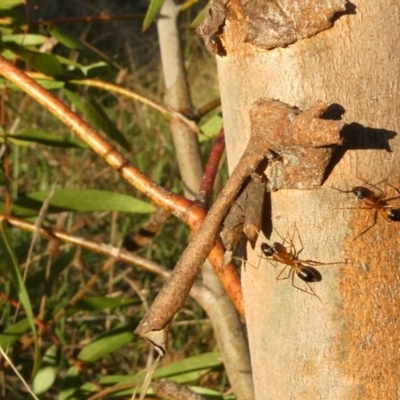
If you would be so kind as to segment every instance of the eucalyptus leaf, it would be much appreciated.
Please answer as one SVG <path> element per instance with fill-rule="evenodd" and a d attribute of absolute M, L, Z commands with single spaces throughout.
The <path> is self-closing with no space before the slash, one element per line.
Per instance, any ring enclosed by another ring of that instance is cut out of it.
<path fill-rule="evenodd" d="M 101 336 L 92 342 L 87 345 L 82 349 L 78 355 L 78 359 L 85 362 L 94 362 L 113 352 L 132 341 L 134 337 L 133 331 L 134 327 L 131 325 L 125 325 L 125 326 L 117 328 Z"/>
<path fill-rule="evenodd" d="M 131 213 L 138 213 L 145 214 L 153 212 L 155 208 L 148 203 L 139 200 L 127 195 L 104 190 L 90 189 L 56 189 L 50 203 L 50 212 L 73 211 L 87 212 L 106 211 L 115 211 Z M 42 191 L 40 192 L 34 192 L 20 197 L 15 201 L 15 205 L 27 208 L 40 209 L 42 202 L 48 197 L 49 191 Z"/>
<path fill-rule="evenodd" d="M 2 35 L 0 40 L 4 43 L 10 42 L 13 43 L 23 46 L 36 46 L 41 45 L 45 43 L 47 39 L 45 36 L 37 34 L 12 34 L 8 35 Z"/>
<path fill-rule="evenodd" d="M 109 119 L 107 115 L 99 104 L 93 99 L 82 99 L 80 95 L 69 89 L 65 89 L 64 92 L 69 101 L 76 106 L 77 109 L 86 116 L 89 122 L 98 129 L 106 133 L 108 137 L 115 141 L 122 146 L 125 150 L 129 150 L 130 145 L 123 134 L 116 128 L 113 122 Z"/>
<path fill-rule="evenodd" d="M 144 20 L 142 28 L 143 31 L 147 30 L 147 29 L 154 20 L 164 2 L 164 0 L 151 0 Z"/>
<path fill-rule="evenodd" d="M 54 37 L 58 42 L 62 44 L 69 49 L 75 50 L 81 53 L 91 61 L 98 61 L 101 57 L 92 50 L 79 38 L 53 25 L 48 28 L 48 31 L 52 37 Z"/>
<path fill-rule="evenodd" d="M 90 148 L 86 143 L 80 140 L 66 138 L 60 135 L 59 135 L 44 131 L 35 129 L 24 129 L 16 135 L 11 135 L 7 136 L 7 140 L 11 143 L 22 145 L 32 145 L 33 143 L 45 145 L 53 147 L 68 148 L 79 148 L 86 149 Z M 0 142 L 4 141 L 4 137 L 0 137 Z"/>
<path fill-rule="evenodd" d="M 22 0 L 1 0 L 0 3 L 0 10 L 5 10 L 10 9 L 19 5 L 23 4 L 26 1 Z"/>

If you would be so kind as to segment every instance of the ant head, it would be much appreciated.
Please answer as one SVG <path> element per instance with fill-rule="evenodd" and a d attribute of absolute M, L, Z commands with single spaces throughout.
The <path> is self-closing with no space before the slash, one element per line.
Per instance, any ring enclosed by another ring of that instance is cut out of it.
<path fill-rule="evenodd" d="M 275 253 L 275 249 L 268 244 L 266 243 L 262 243 L 261 245 L 261 249 L 263 254 L 268 257 L 270 257 Z"/>
<path fill-rule="evenodd" d="M 355 186 L 357 187 L 353 187 L 351 191 L 358 199 L 364 199 L 368 197 L 372 194 L 373 194 L 370 189 L 360 186 Z"/>
<path fill-rule="evenodd" d="M 391 209 L 386 211 L 388 219 L 391 221 L 396 222 L 400 222 L 400 209 Z"/>

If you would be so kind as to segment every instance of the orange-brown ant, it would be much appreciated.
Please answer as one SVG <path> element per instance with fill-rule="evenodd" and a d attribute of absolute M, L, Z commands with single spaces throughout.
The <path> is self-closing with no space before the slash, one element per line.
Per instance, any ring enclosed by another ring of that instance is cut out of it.
<path fill-rule="evenodd" d="M 271 245 L 264 242 L 261 245 L 261 251 L 268 261 L 275 261 L 285 265 L 276 278 L 276 280 L 291 279 L 292 286 L 306 293 L 310 294 L 319 298 L 309 285 L 309 283 L 315 282 L 319 282 L 322 280 L 322 276 L 318 270 L 313 267 L 319 265 L 324 265 L 341 264 L 339 263 L 324 263 L 311 260 L 301 260 L 298 258 L 303 248 L 303 244 L 302 242 L 296 226 L 295 228 L 297 232 L 302 248 L 298 251 L 296 251 L 293 243 L 293 237 L 290 238 L 290 249 L 286 248 L 284 244 L 275 242 Z M 305 282 L 307 287 L 309 288 L 309 291 L 303 289 L 295 284 L 295 275 Z M 282 278 L 282 274 L 290 267 L 288 275 Z M 287 241 L 277 232 L 278 235 L 283 239 L 283 243 Z"/>
<path fill-rule="evenodd" d="M 395 200 L 400 199 L 400 196 L 386 198 L 386 189 L 382 191 L 379 189 L 381 194 L 375 194 L 372 190 L 362 186 L 356 186 L 349 190 L 343 190 L 335 189 L 345 193 L 353 193 L 356 197 L 364 202 L 365 207 L 354 207 L 336 208 L 339 209 L 362 209 L 373 210 L 373 223 L 354 238 L 353 241 L 355 240 L 367 232 L 375 226 L 377 222 L 377 217 L 380 213 L 388 222 L 400 222 L 400 205 L 392 205 L 388 202 Z M 400 193 L 395 187 L 387 182 L 388 186 L 392 187 L 396 192 Z M 377 188 L 374 184 L 369 186 Z"/>

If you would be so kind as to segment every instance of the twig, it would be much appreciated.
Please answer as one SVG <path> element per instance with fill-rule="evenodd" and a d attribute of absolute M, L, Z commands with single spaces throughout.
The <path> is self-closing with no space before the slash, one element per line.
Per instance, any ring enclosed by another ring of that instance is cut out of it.
<path fill-rule="evenodd" d="M 199 201 L 208 206 L 211 196 L 213 187 L 218 170 L 219 165 L 225 146 L 224 131 L 222 127 L 214 145 L 209 156 L 205 169 L 200 189 L 197 198 Z"/>

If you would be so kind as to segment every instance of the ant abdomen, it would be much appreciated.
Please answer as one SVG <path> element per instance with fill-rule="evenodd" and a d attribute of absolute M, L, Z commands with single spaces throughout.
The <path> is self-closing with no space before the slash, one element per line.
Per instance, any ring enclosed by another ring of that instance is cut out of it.
<path fill-rule="evenodd" d="M 392 209 L 387 211 L 387 216 L 390 221 L 396 222 L 400 222 L 400 209 Z"/>
<path fill-rule="evenodd" d="M 322 276 L 318 270 L 312 267 L 302 265 L 301 268 L 297 268 L 295 271 L 298 277 L 304 281 L 307 282 L 319 282 L 322 280 Z"/>

